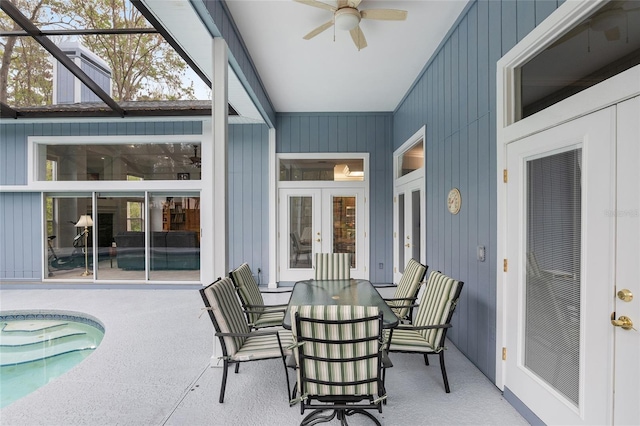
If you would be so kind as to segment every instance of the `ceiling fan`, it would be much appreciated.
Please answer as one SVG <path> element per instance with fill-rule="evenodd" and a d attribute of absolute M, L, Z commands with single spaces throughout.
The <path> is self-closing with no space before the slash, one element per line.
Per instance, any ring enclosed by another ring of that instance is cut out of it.
<path fill-rule="evenodd" d="M 327 10 L 333 13 L 332 19 L 316 28 L 303 37 L 306 41 L 316 36 L 332 26 L 339 29 L 348 30 L 358 50 L 367 47 L 366 39 L 359 25 L 362 19 L 385 20 L 390 20 L 401 21 L 407 19 L 407 11 L 392 9 L 377 9 L 359 10 L 358 7 L 363 0 L 337 0 L 337 5 L 335 6 L 315 0 L 294 0 L 294 1 L 307 5 Z"/>

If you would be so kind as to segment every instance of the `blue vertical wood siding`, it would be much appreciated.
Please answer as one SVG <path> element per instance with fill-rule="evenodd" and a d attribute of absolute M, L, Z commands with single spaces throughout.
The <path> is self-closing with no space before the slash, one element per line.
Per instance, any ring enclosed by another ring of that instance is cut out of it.
<path fill-rule="evenodd" d="M 118 135 L 159 135 L 202 134 L 203 125 L 201 121 L 168 121 L 166 122 L 102 122 L 68 123 L 59 122 L 51 123 L 10 123 L 4 122 L 0 124 L 0 185 L 27 185 L 27 148 L 29 136 L 95 136 Z M 40 280 L 42 272 L 41 257 L 42 238 L 40 234 L 43 222 L 43 212 L 40 206 L 40 193 L 0 193 L 0 278 L 19 280 Z"/>
<path fill-rule="evenodd" d="M 229 125 L 228 140 L 228 185 L 229 207 L 228 211 L 229 219 L 229 267 L 234 268 L 245 262 L 249 264 L 255 276 L 258 272 L 259 267 L 263 271 L 260 275 L 261 281 L 265 285 L 270 277 L 269 265 L 268 182 L 269 153 L 268 132 L 268 126 L 261 124 Z"/>
<path fill-rule="evenodd" d="M 495 379 L 496 235 L 496 62 L 504 54 L 556 9 L 564 1 L 548 0 L 479 0 L 469 6 L 393 114 L 393 148 L 397 148 L 421 127 L 426 124 L 426 161 L 427 263 L 431 269 L 440 270 L 466 283 L 449 337 L 489 378 Z M 463 197 L 462 208 L 458 215 L 450 215 L 446 208 L 446 195 L 453 186 L 459 188 Z M 486 261 L 476 261 L 476 250 L 479 245 L 486 246 Z"/>
<path fill-rule="evenodd" d="M 44 248 L 42 244 L 41 231 L 42 219 L 42 210 L 40 206 L 41 197 L 39 193 L 0 193 L 0 280 L 31 280 L 40 278 L 42 269 L 41 261 Z"/>
<path fill-rule="evenodd" d="M 370 212 L 369 237 L 370 259 L 369 269 L 371 282 L 392 282 L 392 231 L 393 227 L 392 188 L 392 151 L 391 147 L 392 113 L 278 113 L 276 121 L 276 153 L 299 153 L 356 152 L 369 153 L 370 179 L 370 198 L 367 203 Z M 383 263 L 383 269 L 378 268 L 379 263 Z"/>

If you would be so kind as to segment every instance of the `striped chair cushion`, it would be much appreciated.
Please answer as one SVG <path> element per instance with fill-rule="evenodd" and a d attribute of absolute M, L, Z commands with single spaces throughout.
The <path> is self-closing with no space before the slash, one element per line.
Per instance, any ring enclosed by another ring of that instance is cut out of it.
<path fill-rule="evenodd" d="M 315 279 L 318 280 L 345 279 L 350 279 L 351 253 L 315 253 Z"/>
<path fill-rule="evenodd" d="M 265 310 L 250 324 L 255 328 L 261 328 L 277 326 L 281 326 L 283 322 L 284 316 L 284 312 L 279 311 L 275 312 Z M 281 307 L 286 309 L 286 304 Z M 251 313 L 248 314 L 251 315 Z"/>
<path fill-rule="evenodd" d="M 241 361 L 276 358 L 281 356 L 280 349 L 276 335 L 267 335 L 265 336 L 251 336 L 246 339 L 242 347 L 231 358 L 232 360 Z M 292 350 L 286 349 L 293 344 L 294 340 L 291 331 L 283 329 L 277 330 L 284 351 L 284 355 L 290 355 Z"/>
<path fill-rule="evenodd" d="M 244 263 L 230 273 L 234 283 L 237 287 L 239 295 L 245 305 L 264 305 L 264 301 L 248 263 Z M 260 313 L 249 313 L 249 320 L 251 323 L 255 323 L 260 315 Z M 251 310 L 260 311 L 261 309 L 257 308 Z M 281 315 L 280 324 L 282 321 L 282 317 Z"/>
<path fill-rule="evenodd" d="M 426 267 L 414 259 L 410 259 L 407 264 L 394 294 L 393 298 L 412 298 L 416 296 L 420 285 L 426 271 Z M 410 301 L 395 300 L 397 301 L 392 300 L 387 302 L 398 318 L 405 318 L 409 312 L 409 307 L 405 306 L 411 303 Z M 404 306 L 395 308 L 394 306 Z"/>
<path fill-rule="evenodd" d="M 226 333 L 249 333 L 250 330 L 238 299 L 233 282 L 230 278 L 225 277 L 206 288 L 204 292 L 210 305 L 215 318 L 221 332 Z M 224 337 L 224 340 L 228 356 L 234 356 L 244 345 L 246 337 Z"/>
<path fill-rule="evenodd" d="M 337 360 L 341 362 L 318 361 L 305 358 L 303 366 L 305 379 L 328 381 L 336 385 L 320 384 L 302 380 L 303 368 L 298 369 L 298 382 L 301 386 L 300 393 L 316 396 L 339 395 L 378 395 L 379 360 L 378 356 L 358 361 L 349 361 L 348 358 L 378 353 L 380 344 L 380 331 L 377 316 L 380 310 L 376 307 L 339 305 L 321 306 L 317 305 L 291 306 L 293 335 L 301 338 L 310 337 L 336 340 L 335 343 L 306 342 L 294 350 L 296 361 L 300 366 L 300 350 L 306 356 L 318 356 Z M 351 324 L 337 324 L 313 323 L 301 320 L 300 330 L 296 329 L 295 312 L 299 312 L 300 318 L 309 318 L 329 320 L 342 320 L 372 317 L 377 319 Z M 377 337 L 372 340 L 358 343 L 345 343 L 340 340 L 361 338 L 366 337 Z M 342 383 L 363 380 L 376 379 L 371 382 L 358 385 L 339 385 Z"/>
<path fill-rule="evenodd" d="M 439 325 L 446 324 L 455 297 L 459 282 L 437 271 L 432 271 L 429 276 L 424 293 L 421 298 L 418 310 L 413 322 L 414 326 Z M 404 330 L 399 328 L 393 331 L 390 351 L 400 351 L 404 350 L 429 352 L 438 351 L 441 344 L 443 329 L 414 330 Z"/>

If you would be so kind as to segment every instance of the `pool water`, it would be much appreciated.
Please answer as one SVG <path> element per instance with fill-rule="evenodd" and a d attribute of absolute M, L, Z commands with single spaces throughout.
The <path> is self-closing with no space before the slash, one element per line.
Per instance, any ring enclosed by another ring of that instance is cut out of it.
<path fill-rule="evenodd" d="M 44 385 L 68 371 L 87 357 L 98 347 L 104 335 L 104 328 L 95 320 L 81 314 L 51 313 L 36 312 L 22 313 L 0 313 L 0 409 Z"/>

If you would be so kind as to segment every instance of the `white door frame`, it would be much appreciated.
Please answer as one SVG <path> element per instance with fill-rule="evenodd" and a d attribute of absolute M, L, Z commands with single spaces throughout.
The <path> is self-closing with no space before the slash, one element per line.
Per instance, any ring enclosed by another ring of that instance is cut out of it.
<path fill-rule="evenodd" d="M 363 256 L 362 265 L 358 268 L 363 268 L 363 273 L 360 277 L 368 280 L 370 273 L 370 217 L 369 194 L 370 180 L 369 153 L 341 153 L 284 153 L 275 155 L 275 169 L 279 171 L 279 159 L 363 159 L 364 181 L 276 181 L 275 192 L 279 198 L 279 189 L 317 189 L 326 188 L 330 189 L 353 188 L 362 188 L 364 192 L 362 223 L 357 225 L 358 231 L 358 235 L 363 238 L 362 251 Z M 282 247 L 281 239 L 286 237 L 288 241 L 288 235 L 283 235 L 280 228 L 282 221 L 279 216 L 281 209 L 279 200 L 276 204 L 276 221 L 278 228 L 276 246 L 276 259 L 275 263 L 277 266 L 276 280 L 281 281 L 280 275 L 281 256 L 286 255 L 281 252 L 280 247 Z M 274 176 L 277 180 L 277 171 Z"/>
<path fill-rule="evenodd" d="M 600 0 L 592 2 L 565 2 L 502 58 L 497 62 L 497 171 L 497 223 L 496 270 L 496 355 L 496 384 L 500 389 L 504 389 L 505 379 L 505 364 L 500 355 L 506 344 L 506 328 L 508 321 L 505 315 L 505 290 L 506 276 L 503 262 L 508 256 L 506 249 L 507 231 L 505 227 L 507 210 L 505 185 L 503 172 L 506 168 L 506 152 L 508 143 L 618 103 L 640 94 L 640 66 L 635 67 L 545 109 L 531 116 L 516 122 L 516 110 L 519 94 L 517 83 L 519 78 L 518 68 L 551 44 L 574 25 L 587 17 L 607 1 Z"/>
<path fill-rule="evenodd" d="M 397 269 L 399 256 L 399 245 L 398 239 L 403 237 L 399 235 L 398 196 L 401 193 L 409 193 L 418 188 L 420 192 L 420 215 L 421 229 L 420 242 L 421 252 L 419 261 L 424 264 L 426 263 L 426 221 L 425 188 L 426 184 L 425 179 L 426 149 L 426 126 L 423 126 L 409 138 L 397 149 L 393 153 L 393 185 L 394 190 L 393 195 L 393 244 L 393 278 L 396 282 L 399 276 Z M 422 167 L 404 176 L 399 177 L 400 162 L 402 155 L 422 139 L 423 151 L 425 155 Z"/>

